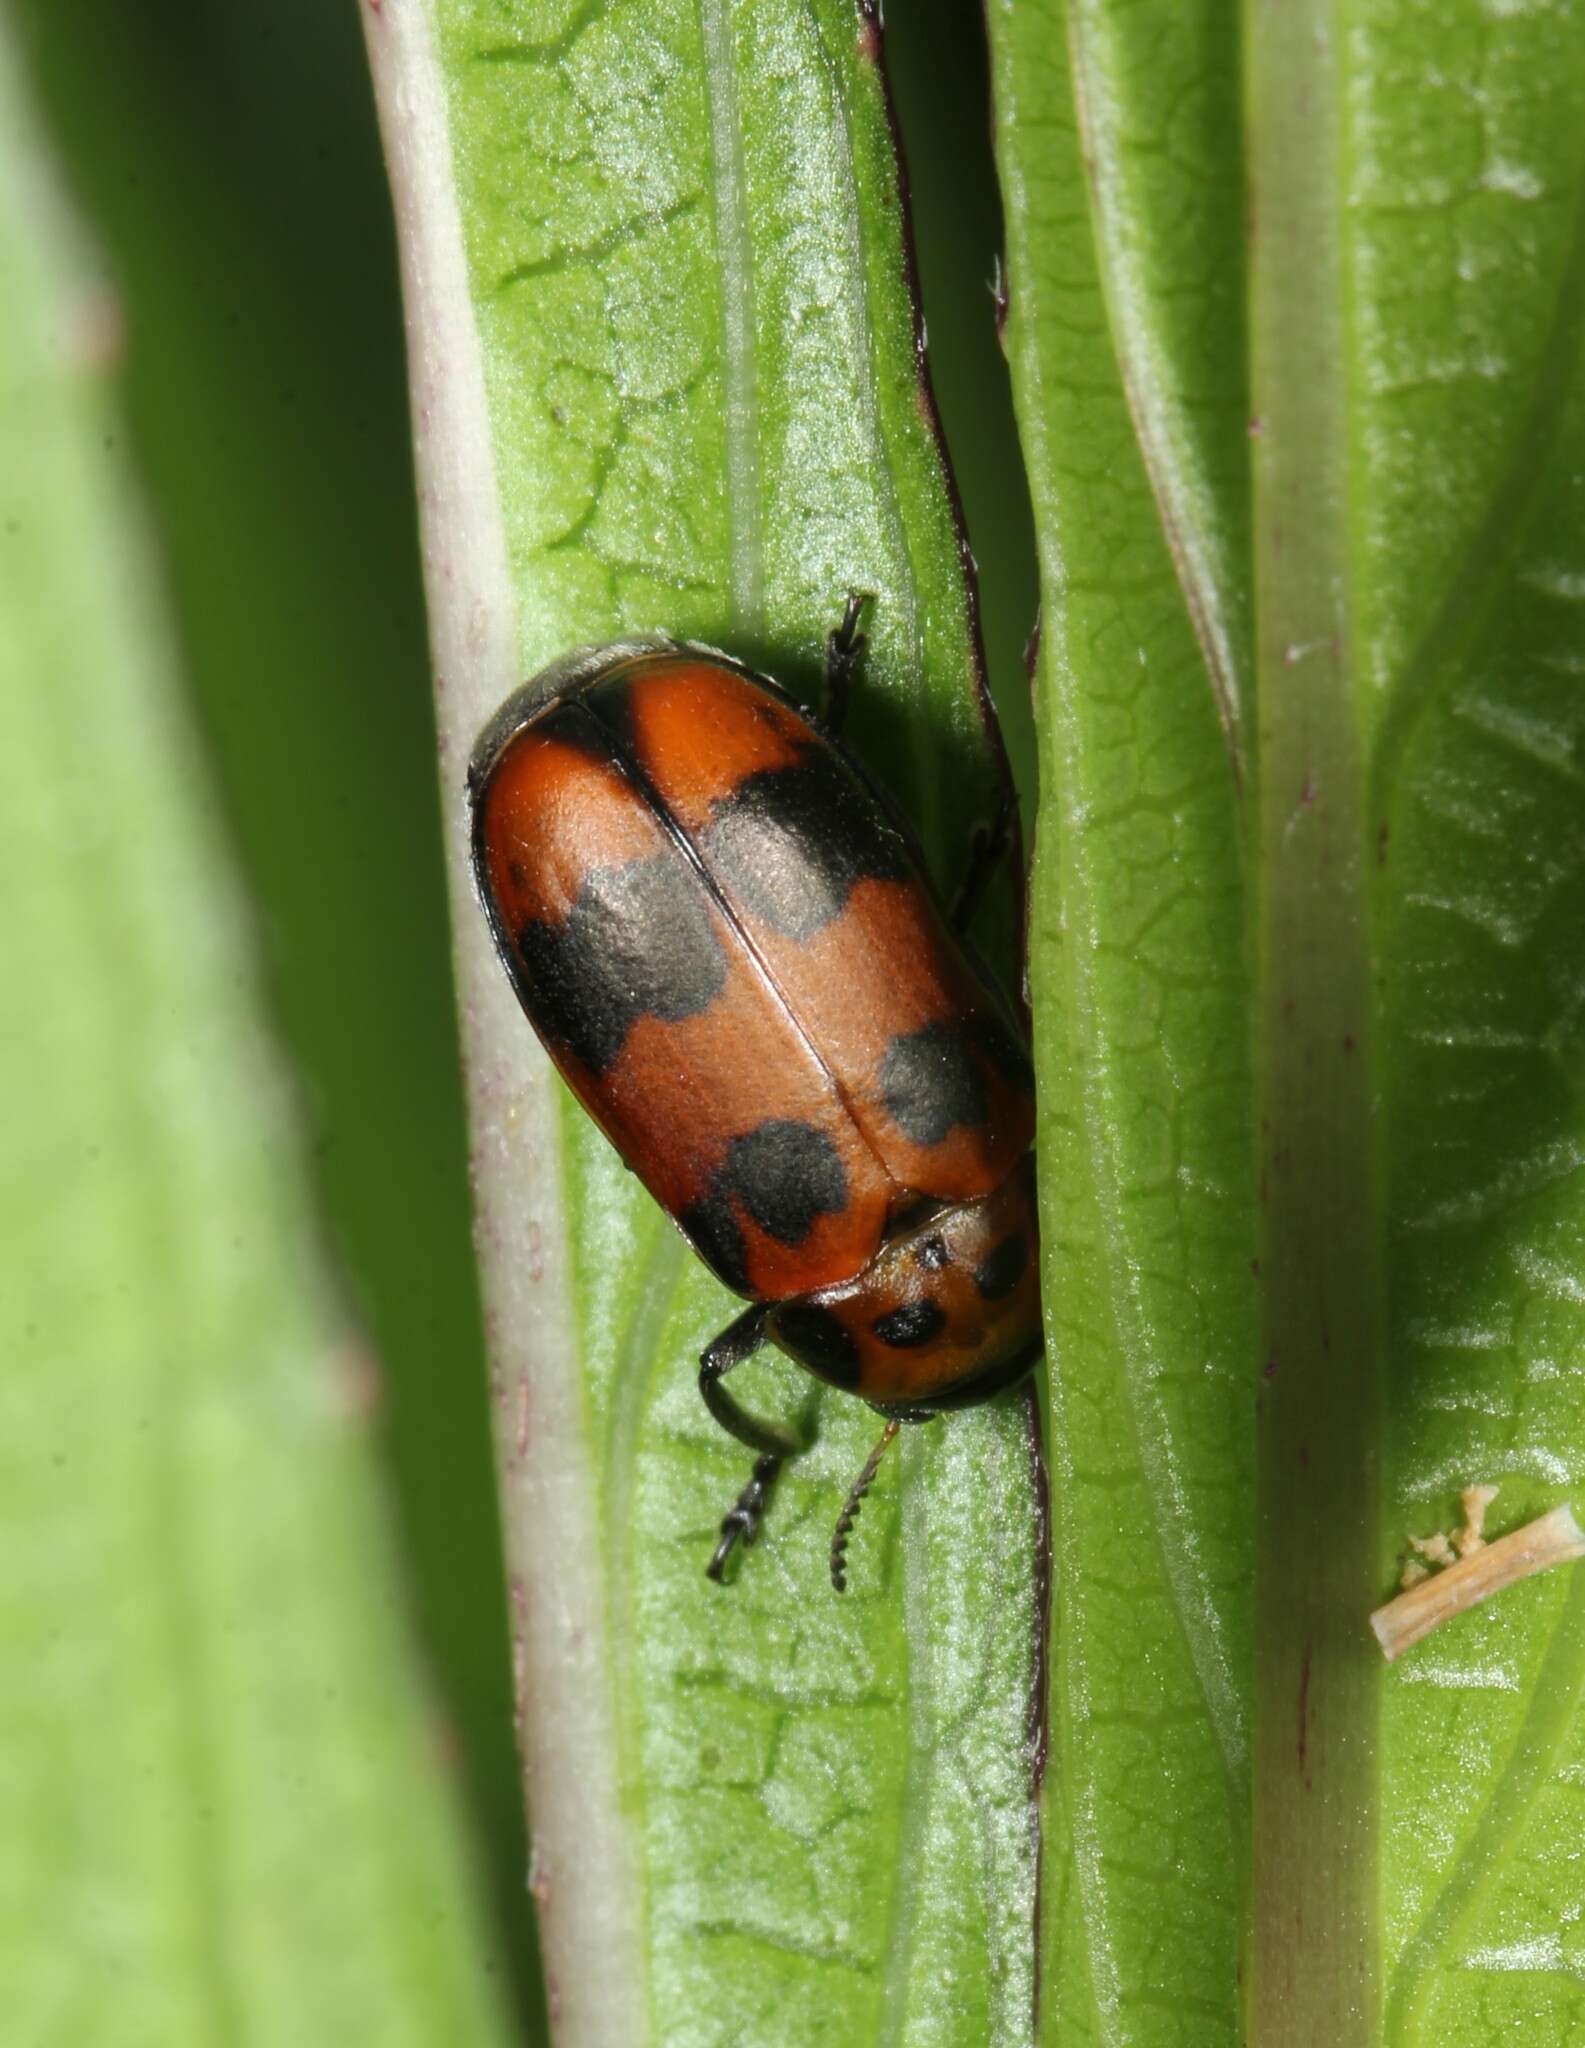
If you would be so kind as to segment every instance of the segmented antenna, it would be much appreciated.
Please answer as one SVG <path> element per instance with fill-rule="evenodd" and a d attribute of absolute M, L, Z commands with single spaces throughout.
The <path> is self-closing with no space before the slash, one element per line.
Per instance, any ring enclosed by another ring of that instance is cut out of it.
<path fill-rule="evenodd" d="M 846 1574 L 845 1557 L 851 1532 L 862 1502 L 874 1479 L 887 1449 L 898 1432 L 900 1424 L 894 1419 L 889 1421 L 848 1494 L 834 1531 L 830 1552 L 830 1571 L 833 1588 L 839 1593 L 846 1591 Z"/>

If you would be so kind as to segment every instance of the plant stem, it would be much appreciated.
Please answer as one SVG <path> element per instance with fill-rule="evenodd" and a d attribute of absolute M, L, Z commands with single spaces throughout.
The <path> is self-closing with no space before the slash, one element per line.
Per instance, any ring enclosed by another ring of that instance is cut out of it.
<path fill-rule="evenodd" d="M 1260 1111 L 1262 1351 L 1257 1427 L 1256 1660 L 1248 2041 L 1251 2048 L 1353 2048 L 1375 2039 L 1376 1656 L 1366 1619 L 1377 1598 L 1376 1467 L 1383 1335 L 1372 1067 L 1371 958 L 1362 731 L 1350 641 L 1343 278 L 1339 200 L 1339 62 L 1328 0 L 1256 1 L 1247 14 L 1246 82 L 1251 174 L 1251 324 L 1258 696 L 1256 775 L 1260 890 L 1255 927 L 1257 1068 Z"/>

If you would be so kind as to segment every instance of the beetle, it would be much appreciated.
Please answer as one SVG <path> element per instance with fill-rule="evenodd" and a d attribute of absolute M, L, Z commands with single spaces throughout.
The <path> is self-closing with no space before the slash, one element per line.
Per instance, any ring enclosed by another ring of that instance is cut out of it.
<path fill-rule="evenodd" d="M 512 695 L 480 733 L 469 768 L 474 880 L 500 957 L 525 1012 L 566 1082 L 713 1273 L 751 1303 L 700 1355 L 699 1391 L 719 1425 L 756 1455 L 752 1475 L 723 1520 L 707 1575 L 720 1581 L 735 1546 L 755 1541 L 778 1470 L 802 1445 L 738 1404 L 726 1376 L 769 1341 L 825 1383 L 860 1396 L 887 1419 L 881 1439 L 846 1499 L 831 1547 L 832 1584 L 844 1590 L 846 1541 L 861 1500 L 898 1426 L 983 1401 L 1025 1376 L 1041 1352 L 1031 1066 L 1023 1023 L 963 937 L 973 899 L 1009 832 L 985 833 L 954 911 L 943 907 L 913 833 L 839 737 L 865 598 L 855 594 L 827 644 L 826 714 L 817 720 L 772 681 L 718 650 L 655 634 L 569 654 Z"/>

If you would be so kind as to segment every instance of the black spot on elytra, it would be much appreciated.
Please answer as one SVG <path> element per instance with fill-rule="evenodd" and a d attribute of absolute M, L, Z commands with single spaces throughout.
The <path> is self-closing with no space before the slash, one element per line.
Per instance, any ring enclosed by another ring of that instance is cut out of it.
<path fill-rule="evenodd" d="M 579 696 L 569 696 L 551 706 L 536 722 L 538 733 L 595 760 L 609 764 L 612 758 L 612 749 L 609 740 L 597 722 L 587 712 Z"/>
<path fill-rule="evenodd" d="M 732 1141 L 714 1184 L 718 1192 L 734 1197 L 767 1235 L 789 1247 L 802 1244 L 819 1215 L 839 1213 L 848 1202 L 847 1178 L 835 1145 L 822 1131 L 801 1122 L 771 1119 Z"/>
<path fill-rule="evenodd" d="M 751 773 L 715 805 L 701 843 L 702 856 L 728 895 L 752 916 L 799 941 L 811 937 L 841 913 L 855 884 L 864 879 L 898 880 L 912 872 L 908 850 L 873 798 L 828 749 L 812 746 L 794 764 Z"/>
<path fill-rule="evenodd" d="M 772 1333 L 802 1364 L 838 1386 L 851 1387 L 859 1382 L 861 1367 L 856 1345 L 849 1331 L 833 1312 L 809 1301 L 793 1301 L 775 1310 L 772 1320 Z"/>
<path fill-rule="evenodd" d="M 994 1248 L 976 1269 L 974 1277 L 977 1290 L 985 1300 L 994 1301 L 1009 1295 L 1020 1281 L 1028 1264 L 1029 1244 L 1021 1231 L 1015 1231 Z"/>
<path fill-rule="evenodd" d="M 634 710 L 634 679 L 631 670 L 624 669 L 615 674 L 598 677 L 585 688 L 579 700 L 602 733 L 607 747 L 631 766 L 638 765 L 638 738 Z"/>
<path fill-rule="evenodd" d="M 883 1060 L 880 1077 L 882 1097 L 889 1115 L 909 1140 L 924 1147 L 939 1144 L 954 1127 L 983 1125 L 988 1111 L 983 1083 L 968 1046 L 949 1023 L 937 1022 L 893 1040 Z"/>
<path fill-rule="evenodd" d="M 680 857 L 666 854 L 619 867 L 590 869 L 564 922 L 530 920 L 515 934 L 525 1005 L 541 1033 L 554 1045 L 566 1049 L 598 1075 L 616 1059 L 635 1020 L 647 1014 L 672 1023 L 706 1010 L 724 988 L 728 963 L 709 914 L 708 899 L 695 874 Z"/>
<path fill-rule="evenodd" d="M 703 1259 L 726 1285 L 740 1292 L 748 1293 L 747 1255 L 743 1234 L 729 1201 L 717 1191 L 682 1210 L 678 1220 L 684 1233 Z"/>
<path fill-rule="evenodd" d="M 871 1325 L 874 1334 L 884 1343 L 893 1348 L 904 1349 L 918 1348 L 931 1342 L 946 1326 L 946 1315 L 937 1301 L 926 1298 L 907 1303 L 876 1318 Z"/>
<path fill-rule="evenodd" d="M 839 1213 L 849 1200 L 846 1175 L 834 1145 L 825 1134 L 806 1124 L 788 1120 L 768 1120 L 751 1131 L 733 1139 L 704 1196 L 679 1213 L 678 1222 L 701 1256 L 727 1285 L 741 1292 L 749 1292 L 748 1253 L 738 1211 L 745 1212 L 767 1235 L 790 1248 L 802 1244 L 820 1213 Z"/>

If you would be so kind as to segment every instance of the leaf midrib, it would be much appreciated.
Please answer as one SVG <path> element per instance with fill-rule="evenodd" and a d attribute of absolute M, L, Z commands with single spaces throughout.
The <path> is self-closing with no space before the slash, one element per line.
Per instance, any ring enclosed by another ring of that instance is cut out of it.
<path fill-rule="evenodd" d="M 1299 0 L 1285 9 L 1251 7 L 1245 14 L 1245 105 L 1253 247 L 1249 280 L 1251 411 L 1261 422 L 1253 469 L 1257 709 L 1255 794 L 1258 865 L 1250 902 L 1260 1174 L 1261 1369 L 1256 1420 L 1255 1668 L 1247 2026 L 1250 2048 L 1366 2048 L 1376 2038 L 1379 1955 L 1375 1892 L 1378 1677 L 1363 1620 L 1378 1594 L 1379 1436 L 1385 1347 L 1370 868 L 1366 847 L 1366 745 L 1355 647 L 1348 458 L 1348 316 L 1337 197 L 1342 151 L 1337 17 L 1331 0 Z"/>

